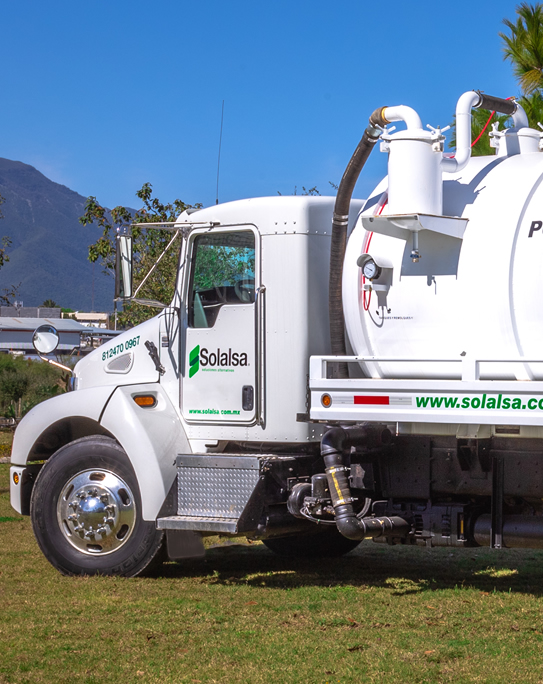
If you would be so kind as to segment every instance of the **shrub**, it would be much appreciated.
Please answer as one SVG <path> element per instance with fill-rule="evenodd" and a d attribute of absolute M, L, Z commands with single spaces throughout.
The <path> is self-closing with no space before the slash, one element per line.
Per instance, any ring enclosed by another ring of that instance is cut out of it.
<path fill-rule="evenodd" d="M 42 401 L 65 391 L 66 387 L 66 373 L 45 362 L 21 358 L 2 354 L 0 358 L 0 415 L 19 419 L 34 406 Z"/>

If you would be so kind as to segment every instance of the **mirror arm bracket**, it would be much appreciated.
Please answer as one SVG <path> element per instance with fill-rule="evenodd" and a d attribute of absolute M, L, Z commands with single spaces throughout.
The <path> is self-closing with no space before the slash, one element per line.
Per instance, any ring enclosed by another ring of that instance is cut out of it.
<path fill-rule="evenodd" d="M 46 362 L 67 372 L 68 372 L 73 376 L 74 374 L 74 370 L 62 364 L 52 360 L 46 357 L 39 353 L 38 354 L 38 355 L 41 360 Z"/>

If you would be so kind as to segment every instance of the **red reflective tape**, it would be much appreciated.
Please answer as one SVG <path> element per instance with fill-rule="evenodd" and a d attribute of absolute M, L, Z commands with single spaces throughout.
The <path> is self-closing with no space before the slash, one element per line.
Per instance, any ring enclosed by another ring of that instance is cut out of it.
<path fill-rule="evenodd" d="M 389 396 L 358 396 L 354 395 L 354 405 L 389 405 Z"/>

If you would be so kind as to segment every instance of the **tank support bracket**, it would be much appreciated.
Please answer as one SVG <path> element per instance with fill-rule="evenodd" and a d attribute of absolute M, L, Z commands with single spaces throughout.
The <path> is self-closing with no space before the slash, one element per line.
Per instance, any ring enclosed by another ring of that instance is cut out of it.
<path fill-rule="evenodd" d="M 492 489 L 491 512 L 491 522 L 490 545 L 491 548 L 499 549 L 503 548 L 503 509 L 504 487 L 504 461 L 502 455 L 494 455 L 492 458 Z"/>

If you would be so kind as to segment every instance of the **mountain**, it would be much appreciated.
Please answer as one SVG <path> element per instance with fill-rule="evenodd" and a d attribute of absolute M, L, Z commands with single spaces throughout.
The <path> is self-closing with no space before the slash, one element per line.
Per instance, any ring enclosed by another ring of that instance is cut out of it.
<path fill-rule="evenodd" d="M 17 299 L 23 301 L 24 306 L 37 306 L 47 299 L 52 299 L 60 306 L 77 310 L 113 311 L 114 279 L 110 276 L 106 276 L 98 263 L 94 266 L 87 259 L 88 247 L 100 234 L 100 228 L 83 226 L 77 220 L 83 214 L 86 198 L 64 186 L 52 181 L 33 167 L 24 163 L 0 158 L 0 194 L 6 201 L 0 208 L 4 217 L 0 222 L 0 236 L 5 235 L 11 238 L 12 244 L 8 251 L 10 261 L 0 269 L 0 292 L 6 287 L 20 283 Z"/>

